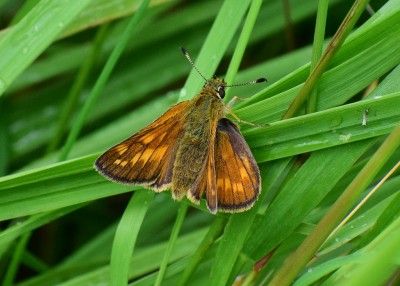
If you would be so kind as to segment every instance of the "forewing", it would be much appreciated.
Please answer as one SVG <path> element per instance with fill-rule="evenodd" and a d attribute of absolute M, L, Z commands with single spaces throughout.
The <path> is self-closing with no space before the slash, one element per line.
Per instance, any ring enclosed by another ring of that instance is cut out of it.
<path fill-rule="evenodd" d="M 113 181 L 120 183 L 132 185 L 142 185 L 150 187 L 156 190 L 163 190 L 169 187 L 172 181 L 172 176 L 173 164 L 177 148 L 183 131 L 186 112 L 184 112 L 189 101 L 185 101 L 174 106 L 151 124 L 129 138 L 117 145 L 111 148 L 103 154 L 96 160 L 94 165 L 98 172 Z"/>
<path fill-rule="evenodd" d="M 218 209 L 224 212 L 240 212 L 249 209 L 254 203 L 258 197 L 260 190 L 261 180 L 259 170 L 251 151 L 237 127 L 229 120 L 224 118 L 218 121 L 215 143 L 215 169 L 217 189 L 217 193 Z"/>

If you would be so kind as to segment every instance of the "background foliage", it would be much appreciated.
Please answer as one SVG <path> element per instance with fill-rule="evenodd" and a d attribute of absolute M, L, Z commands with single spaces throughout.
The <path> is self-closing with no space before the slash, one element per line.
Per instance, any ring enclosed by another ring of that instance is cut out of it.
<path fill-rule="evenodd" d="M 371 7 L 377 12 L 371 15 L 364 9 L 352 32 L 335 54 L 321 76 L 314 79 L 316 100 L 307 115 L 302 107 L 294 118 L 281 120 L 293 99 L 299 93 L 322 51 L 336 32 L 352 5 L 351 1 L 277 1 L 189 1 L 163 0 L 143 1 L 132 0 L 38 1 L 2 1 L 0 5 L 0 215 L 0 278 L 3 285 L 127 285 L 231 285 L 287 285 L 394 285 L 399 282 L 400 246 L 400 176 L 397 170 L 343 227 L 334 232 L 322 218 L 334 210 L 331 221 L 339 221 L 400 161 L 399 130 L 395 128 L 400 123 L 400 32 L 400 0 L 372 1 Z M 209 214 L 204 204 L 197 206 L 172 201 L 169 191 L 158 195 L 141 188 L 122 186 L 107 181 L 94 171 L 92 164 L 99 153 L 145 126 L 179 100 L 189 99 L 199 91 L 203 83 L 179 51 L 179 46 L 185 46 L 205 76 L 225 76 L 233 84 L 267 76 L 269 83 L 230 89 L 229 96 L 252 97 L 234 106 L 235 114 L 247 121 L 272 124 L 268 127 L 240 127 L 260 166 L 263 183 L 262 195 L 254 208 L 243 214 Z M 319 231 L 332 234 L 323 244 L 300 245 Z M 353 191 L 350 199 L 338 206 L 335 202 L 347 190 Z M 69 138 L 71 149 L 64 147 L 71 130 L 77 130 L 77 139 Z M 314 37 L 315 25 L 323 32 Z M 119 47 L 123 53 L 119 57 L 114 47 Z M 294 278 L 280 281 L 281 276 Z M 112 71 L 112 60 L 118 60 Z"/>

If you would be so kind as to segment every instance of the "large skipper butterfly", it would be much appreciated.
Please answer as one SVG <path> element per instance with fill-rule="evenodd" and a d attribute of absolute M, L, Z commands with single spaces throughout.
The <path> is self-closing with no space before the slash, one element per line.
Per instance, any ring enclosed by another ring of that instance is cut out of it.
<path fill-rule="evenodd" d="M 230 113 L 240 122 L 245 122 L 237 118 L 228 107 L 224 105 L 225 88 L 229 87 L 223 79 L 213 78 L 207 81 L 194 65 L 186 50 L 182 48 L 183 53 L 192 65 L 206 81 L 204 86 L 200 93 L 192 99 L 178 104 L 174 106 L 148 126 L 124 141 L 109 149 L 96 160 L 94 165 L 98 172 L 110 180 L 119 183 L 130 185 L 141 185 L 159 192 L 171 189 L 173 199 L 180 200 L 186 195 L 191 202 L 198 204 L 204 193 L 209 211 L 215 214 L 218 210 L 224 212 L 242 212 L 252 207 L 260 193 L 261 180 L 259 170 L 255 160 L 248 146 L 236 125 L 230 120 L 226 118 L 226 114 Z M 248 84 L 266 82 L 265 77 L 251 82 Z"/>

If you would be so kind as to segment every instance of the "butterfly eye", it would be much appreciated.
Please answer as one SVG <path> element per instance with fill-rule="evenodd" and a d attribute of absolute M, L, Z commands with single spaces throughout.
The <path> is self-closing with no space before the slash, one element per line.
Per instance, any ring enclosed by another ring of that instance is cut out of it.
<path fill-rule="evenodd" d="M 225 92 L 224 87 L 220 86 L 222 87 L 218 87 L 218 93 L 221 99 L 223 99 L 225 96 Z"/>

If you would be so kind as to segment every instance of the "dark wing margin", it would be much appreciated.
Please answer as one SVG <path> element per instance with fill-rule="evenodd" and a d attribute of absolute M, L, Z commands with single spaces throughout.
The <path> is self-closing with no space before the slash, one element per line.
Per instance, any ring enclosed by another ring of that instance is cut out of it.
<path fill-rule="evenodd" d="M 184 101 L 174 106 L 152 123 L 129 138 L 111 148 L 103 154 L 95 161 L 94 166 L 98 172 L 110 180 L 116 182 L 129 185 L 141 185 L 152 188 L 157 191 L 161 191 L 170 187 L 172 180 L 173 163 L 184 127 L 184 118 L 186 113 L 183 112 L 189 101 Z"/>
<path fill-rule="evenodd" d="M 225 117 L 218 121 L 215 143 L 215 168 L 217 192 L 217 198 L 218 210 L 232 213 L 245 211 L 253 206 L 260 193 L 261 185 L 261 181 L 259 169 L 249 147 L 235 124 Z"/>

